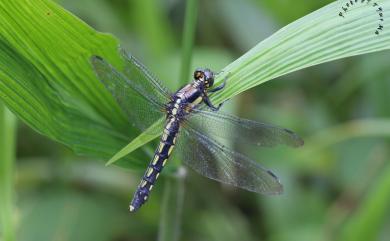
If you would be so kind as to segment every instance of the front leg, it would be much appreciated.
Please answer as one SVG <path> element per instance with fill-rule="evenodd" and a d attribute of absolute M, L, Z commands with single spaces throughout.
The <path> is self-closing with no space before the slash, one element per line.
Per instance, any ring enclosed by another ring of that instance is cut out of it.
<path fill-rule="evenodd" d="M 203 98 L 204 101 L 207 106 L 213 111 L 217 111 L 221 108 L 224 103 L 225 102 L 220 103 L 217 107 L 212 104 L 208 96 L 207 95 L 206 93 Z"/>
<path fill-rule="evenodd" d="M 207 94 L 208 93 L 204 93 L 204 95 L 203 99 L 206 105 L 209 106 L 210 109 L 214 111 L 218 111 L 222 106 L 226 100 L 219 104 L 217 107 L 212 104 Z M 226 85 L 226 81 L 229 75 L 227 75 L 224 79 L 223 83 L 215 88 L 207 92 L 212 93 L 222 90 Z"/>
<path fill-rule="evenodd" d="M 209 93 L 213 93 L 223 89 L 225 87 L 227 78 L 226 76 L 222 84 L 217 87 L 213 89 L 208 91 Z"/>

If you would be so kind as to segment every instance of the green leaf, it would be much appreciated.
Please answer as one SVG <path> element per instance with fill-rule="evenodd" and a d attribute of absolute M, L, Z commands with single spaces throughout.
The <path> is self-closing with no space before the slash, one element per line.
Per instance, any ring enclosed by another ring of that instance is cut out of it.
<path fill-rule="evenodd" d="M 350 8 L 343 18 L 338 15 L 345 1 L 336 1 L 284 27 L 268 38 L 258 44 L 238 59 L 224 68 L 222 74 L 217 77 L 217 84 L 222 81 L 228 75 L 227 87 L 223 91 L 216 94 L 213 100 L 218 103 L 235 96 L 242 92 L 275 78 L 305 68 L 334 60 L 367 53 L 390 49 L 390 31 L 381 31 L 379 35 L 374 34 L 379 22 L 385 27 L 390 25 L 390 18 L 385 17 L 383 22 L 379 21 L 379 16 L 372 4 L 359 4 Z M 385 10 L 390 8 L 390 0 L 378 0 L 377 2 L 384 10 L 384 16 L 389 13 Z"/>
<path fill-rule="evenodd" d="M 2 230 L 2 236 L 4 240 L 12 241 L 15 240 L 15 222 L 13 215 L 14 211 L 14 178 L 15 146 L 16 123 L 15 118 L 4 105 L 0 100 L 0 103 L 0 176 L 0 230 Z"/>
<path fill-rule="evenodd" d="M 0 97 L 15 114 L 38 132 L 67 145 L 80 154 L 102 158 L 108 158 L 131 140 L 135 133 L 112 97 L 98 80 L 92 70 L 89 60 L 91 56 L 97 54 L 104 57 L 117 67 L 121 68 L 122 62 L 117 52 L 119 42 L 109 35 L 99 33 L 51 1 L 43 0 L 30 1 L 26 0 L 0 1 Z M 136 165 L 137 161 L 134 157 L 127 157 L 127 165 Z"/>
<path fill-rule="evenodd" d="M 351 56 L 389 49 L 390 45 L 390 31 L 381 31 L 379 35 L 374 34 L 380 22 L 378 14 L 372 4 L 357 4 L 346 13 L 344 18 L 339 16 L 344 1 L 336 1 L 284 27 L 268 38 L 261 42 L 242 56 L 224 68 L 221 74 L 216 77 L 216 86 L 227 77 L 227 86 L 221 91 L 212 96 L 212 101 L 217 104 L 229 99 L 247 90 L 270 80 L 295 71 L 322 63 Z M 375 1 L 384 9 L 390 9 L 390 0 Z M 384 18 L 382 25 L 386 26 L 390 25 L 390 18 Z M 120 154 L 124 156 L 130 153 L 123 149 Z M 126 150 L 133 150 L 130 144 Z M 136 138 L 138 146 L 140 140 Z"/>
<path fill-rule="evenodd" d="M 115 162 L 119 160 L 140 147 L 149 142 L 160 136 L 163 130 L 163 125 L 165 121 L 162 117 L 160 120 L 156 122 L 146 130 L 134 139 L 127 145 L 114 155 L 106 164 L 106 166 L 110 165 Z M 161 129 L 161 132 L 156 132 L 155 129 L 157 128 Z"/>
<path fill-rule="evenodd" d="M 88 60 L 93 55 L 101 56 L 120 70 L 124 65 L 117 52 L 118 41 L 111 36 L 99 33 L 51 1 L 45 0 L 15 0 L 0 2 L 0 97 L 16 115 L 37 131 L 72 148 L 77 153 L 107 159 L 133 139 L 136 132 L 130 125 L 118 105 L 95 76 Z M 390 20 L 385 17 L 383 24 L 385 28 L 379 35 L 373 34 L 378 24 L 378 14 L 372 6 L 361 4 L 350 8 L 345 18 L 339 17 L 342 1 L 336 1 L 286 26 L 223 69 L 224 72 L 217 77 L 216 84 L 222 82 L 225 77 L 229 76 L 227 86 L 224 91 L 213 96 L 212 100 L 217 104 L 255 86 L 277 77 L 306 67 L 333 60 L 355 55 L 388 49 L 390 45 L 390 32 L 386 30 Z M 139 155 L 136 153 L 115 164 L 126 165 L 132 167 L 138 166 L 142 163 Z M 129 145 L 128 152 L 121 152 L 121 156 L 127 154 L 151 140 L 140 136 Z M 390 0 L 377 1 L 383 7 L 385 16 L 389 14 Z"/>

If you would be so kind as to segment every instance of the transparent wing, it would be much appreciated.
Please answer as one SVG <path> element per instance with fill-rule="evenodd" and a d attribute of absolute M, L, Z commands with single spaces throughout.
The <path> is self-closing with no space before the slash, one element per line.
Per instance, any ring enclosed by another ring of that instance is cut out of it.
<path fill-rule="evenodd" d="M 118 71 L 100 57 L 94 55 L 91 59 L 95 72 L 108 91 L 112 94 L 121 108 L 127 115 L 130 123 L 139 129 L 144 130 L 163 116 L 164 106 L 164 102 L 162 102 L 150 93 L 146 93 L 140 85 L 140 73 L 134 74 L 132 79 L 127 78 L 126 76 Z M 148 84 L 148 80 L 145 77 L 144 83 Z M 132 80 L 137 79 L 137 82 Z"/>
<path fill-rule="evenodd" d="M 246 190 L 263 194 L 280 194 L 283 190 L 282 186 L 275 174 L 264 168 L 259 164 L 251 160 L 243 155 L 233 151 L 219 143 L 197 129 L 195 129 L 190 126 L 181 129 L 180 135 L 177 142 L 177 153 L 180 153 L 183 162 L 194 170 L 202 175 L 220 182 L 238 187 Z"/>
<path fill-rule="evenodd" d="M 131 80 L 132 85 L 137 91 L 141 93 L 141 95 L 148 96 L 148 99 L 154 99 L 156 102 L 166 104 L 170 100 L 171 96 L 171 91 L 168 90 L 155 75 L 154 75 L 139 61 L 133 56 L 122 49 L 120 52 L 122 57 L 125 61 L 125 64 L 123 73 L 127 78 L 127 79 Z"/>
<path fill-rule="evenodd" d="M 303 145 L 303 140 L 296 134 L 288 129 L 254 121 L 240 118 L 219 112 L 214 112 L 201 109 L 194 109 L 190 116 L 187 119 L 188 124 L 194 126 L 198 126 L 208 132 L 211 136 L 215 136 L 231 140 L 236 140 L 255 144 L 259 146 L 270 147 L 280 144 L 295 147 Z"/>

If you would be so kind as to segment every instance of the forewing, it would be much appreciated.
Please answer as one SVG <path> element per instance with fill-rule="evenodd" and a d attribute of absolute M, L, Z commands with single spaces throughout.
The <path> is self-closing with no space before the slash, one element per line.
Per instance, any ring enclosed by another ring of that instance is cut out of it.
<path fill-rule="evenodd" d="M 125 65 L 123 73 L 127 78 L 127 79 L 131 80 L 133 88 L 137 90 L 144 95 L 148 95 L 150 99 L 150 97 L 154 99 L 159 103 L 163 103 L 165 104 L 170 100 L 171 96 L 171 91 L 168 90 L 155 75 L 154 75 L 139 61 L 132 55 L 128 53 L 122 49 L 120 54 L 125 61 Z"/>
<path fill-rule="evenodd" d="M 214 140 L 199 130 L 195 129 L 190 126 L 187 126 L 181 130 L 179 138 L 177 142 L 177 151 L 182 154 L 181 157 L 183 162 L 194 170 L 202 175 L 214 180 L 241 188 L 246 190 L 263 194 L 280 194 L 283 190 L 282 186 L 275 174 L 241 154 L 233 151 Z"/>
<path fill-rule="evenodd" d="M 303 145 L 303 140 L 296 134 L 288 129 L 254 121 L 240 118 L 219 112 L 214 112 L 201 109 L 194 109 L 187 119 L 188 124 L 193 126 L 198 126 L 208 132 L 211 136 L 215 136 L 230 140 L 236 140 L 255 144 L 259 146 L 272 147 L 281 144 L 293 147 L 297 147 Z"/>
<path fill-rule="evenodd" d="M 112 94 L 121 108 L 127 115 L 130 123 L 141 130 L 144 130 L 163 116 L 164 104 L 149 93 L 144 93 L 140 88 L 133 80 L 128 78 L 123 74 L 118 71 L 112 66 L 100 57 L 94 55 L 91 59 L 95 72 L 108 91 Z M 139 78 L 134 75 L 134 79 Z M 147 83 L 147 79 L 145 79 L 144 83 Z"/>

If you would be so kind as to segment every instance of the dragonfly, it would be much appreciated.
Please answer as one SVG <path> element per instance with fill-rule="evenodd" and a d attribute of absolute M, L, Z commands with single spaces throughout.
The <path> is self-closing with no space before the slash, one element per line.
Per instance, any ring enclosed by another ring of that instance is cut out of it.
<path fill-rule="evenodd" d="M 219 111 L 223 103 L 215 106 L 209 98 L 212 94 L 223 90 L 226 85 L 227 79 L 218 86 L 214 88 L 214 80 L 216 76 L 209 68 L 199 68 L 194 71 L 193 80 L 188 84 L 174 92 L 169 91 L 147 68 L 132 55 L 122 50 L 121 54 L 124 61 L 123 70 L 119 71 L 98 55 L 90 58 L 96 75 L 115 99 L 119 106 L 127 116 L 130 123 L 141 131 L 147 131 L 151 134 L 156 133 L 161 134 L 159 143 L 135 193 L 129 207 L 130 212 L 134 212 L 147 202 L 151 191 L 157 179 L 173 152 L 178 153 L 183 163 L 205 177 L 256 193 L 269 195 L 282 193 L 283 188 L 277 176 L 271 171 L 242 154 L 229 148 L 222 140 L 250 143 L 263 147 L 272 147 L 280 144 L 295 147 L 303 146 L 303 140 L 296 134 L 288 129 L 247 119 L 242 119 Z M 147 128 L 155 123 L 160 123 L 158 128 Z"/>

